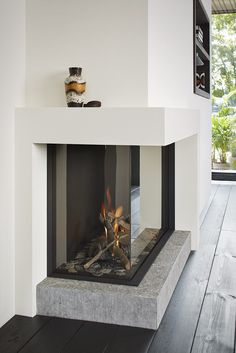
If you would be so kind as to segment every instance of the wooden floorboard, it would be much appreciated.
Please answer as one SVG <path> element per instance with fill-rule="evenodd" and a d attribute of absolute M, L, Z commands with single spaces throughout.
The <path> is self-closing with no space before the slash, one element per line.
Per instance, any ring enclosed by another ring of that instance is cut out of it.
<path fill-rule="evenodd" d="M 17 353 L 38 331 L 42 329 L 42 328 L 51 318 L 41 316 L 32 318 L 21 316 L 14 316 L 11 320 L 6 323 L 0 330 L 0 353 Z"/>
<path fill-rule="evenodd" d="M 223 230 L 236 231 L 236 186 L 232 186 L 232 190 L 231 191 L 229 200 L 228 205 L 225 216 L 224 221 L 222 228 Z"/>
<path fill-rule="evenodd" d="M 157 332 L 151 347 L 148 353 L 186 353 L 190 352 L 194 335 L 196 328 L 208 280 L 209 273 L 213 258 L 215 249 L 213 245 L 206 246 L 197 253 L 193 253 L 190 257 L 178 284 L 159 328 Z"/>
<path fill-rule="evenodd" d="M 234 353 L 235 327 L 235 299 L 227 295 L 223 295 L 219 293 L 212 293 L 206 295 L 196 335 L 193 346 L 192 353 Z"/>
<path fill-rule="evenodd" d="M 65 347 L 60 353 L 79 353 L 77 352 L 86 353 L 98 353 L 105 352 L 108 346 L 114 337 L 115 334 L 118 329 L 118 326 L 114 325 L 101 324 L 99 323 L 86 322 L 76 334 L 73 338 Z"/>
<path fill-rule="evenodd" d="M 201 242 L 200 249 L 196 252 L 192 253 L 187 263 L 170 302 L 163 319 L 150 348 L 149 353 L 189 353 L 191 349 L 200 314 L 209 278 L 213 260 L 220 232 L 222 226 L 231 188 L 227 186 L 219 186 L 216 191 L 214 198 L 204 220 L 201 230 Z"/>
<path fill-rule="evenodd" d="M 219 186 L 218 184 L 214 184 L 212 185 L 211 186 L 211 190 L 209 199 L 205 207 L 204 207 L 200 216 L 200 224 L 202 224 L 206 215 L 207 212 L 211 204 L 213 199 L 214 199 L 216 193 Z"/>
<path fill-rule="evenodd" d="M 204 230 L 216 230 L 220 231 L 222 226 L 222 221 L 224 217 L 226 206 L 229 200 L 229 196 L 231 191 L 231 186 L 224 185 L 220 185 L 217 190 L 217 191 L 204 220 L 201 229 Z"/>
<path fill-rule="evenodd" d="M 236 230 L 234 231 L 228 231 L 222 230 L 221 233 L 221 235 L 216 252 L 216 255 L 224 254 L 228 254 L 229 256 L 236 257 Z"/>
<path fill-rule="evenodd" d="M 19 352 L 22 353 L 60 353 L 69 342 L 74 336 L 81 327 L 83 322 L 76 320 L 67 320 L 58 318 L 54 318 L 48 322 Z"/>
<path fill-rule="evenodd" d="M 216 292 L 225 293 L 234 297 L 236 297 L 236 232 L 226 231 L 222 231 L 220 237 L 219 243 L 216 252 L 216 256 L 215 256 L 211 274 L 207 290 L 208 293 Z"/>
<path fill-rule="evenodd" d="M 104 353 L 147 353 L 152 341 L 156 331 L 139 328 L 120 326 L 119 327 L 113 339 L 107 349 Z"/>
<path fill-rule="evenodd" d="M 235 349 L 235 329 L 236 307 L 236 232 L 221 230 L 219 241 L 217 248 L 207 289 L 193 346 L 192 353 L 198 353 L 202 352 L 213 353 L 234 353 Z M 229 223 L 231 227 L 232 223 L 232 202 L 232 193 L 231 191 L 229 202 L 225 213 L 231 216 L 224 219 L 223 226 L 227 228 Z"/>

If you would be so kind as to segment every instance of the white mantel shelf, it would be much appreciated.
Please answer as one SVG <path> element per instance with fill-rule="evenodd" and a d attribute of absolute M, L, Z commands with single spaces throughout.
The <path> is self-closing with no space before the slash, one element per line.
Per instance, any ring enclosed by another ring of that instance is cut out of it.
<path fill-rule="evenodd" d="M 199 133 L 199 110 L 176 108 L 149 107 L 95 108 L 58 108 L 49 108 L 16 108 L 16 121 L 17 129 L 25 131 L 25 135 L 30 129 L 32 142 L 35 143 L 96 144 L 125 145 L 156 146 L 164 146 L 184 139 Z"/>

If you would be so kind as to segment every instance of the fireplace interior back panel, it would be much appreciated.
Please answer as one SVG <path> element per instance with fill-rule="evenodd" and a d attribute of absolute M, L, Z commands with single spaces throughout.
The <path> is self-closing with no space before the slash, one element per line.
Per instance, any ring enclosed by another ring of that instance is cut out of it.
<path fill-rule="evenodd" d="M 104 176 L 105 146 L 68 145 L 67 148 L 67 260 L 70 261 L 74 259 L 79 249 L 84 242 L 90 240 L 103 230 L 101 222 L 99 220 L 99 216 L 101 209 L 101 205 L 104 198 L 105 180 Z"/>

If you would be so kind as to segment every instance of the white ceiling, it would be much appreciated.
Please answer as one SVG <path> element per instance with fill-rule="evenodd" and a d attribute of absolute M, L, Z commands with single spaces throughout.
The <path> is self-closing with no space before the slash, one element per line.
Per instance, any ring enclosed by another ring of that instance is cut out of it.
<path fill-rule="evenodd" d="M 212 13 L 215 14 L 233 13 L 236 13 L 236 0 L 212 0 Z"/>

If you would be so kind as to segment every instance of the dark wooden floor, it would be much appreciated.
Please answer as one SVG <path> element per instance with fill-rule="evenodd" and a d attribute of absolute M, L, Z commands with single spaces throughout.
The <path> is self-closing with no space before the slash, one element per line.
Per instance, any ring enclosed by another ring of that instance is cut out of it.
<path fill-rule="evenodd" d="M 25 353 L 191 353 L 209 352 L 220 353 L 235 353 L 236 286 L 236 186 L 213 185 L 212 192 L 212 202 L 201 228 L 201 245 L 199 250 L 190 256 L 159 329 L 155 331 L 133 328 L 54 318 L 42 317 L 29 318 L 16 316 L 0 329 L 0 353 L 14 353 L 18 352 Z"/>

